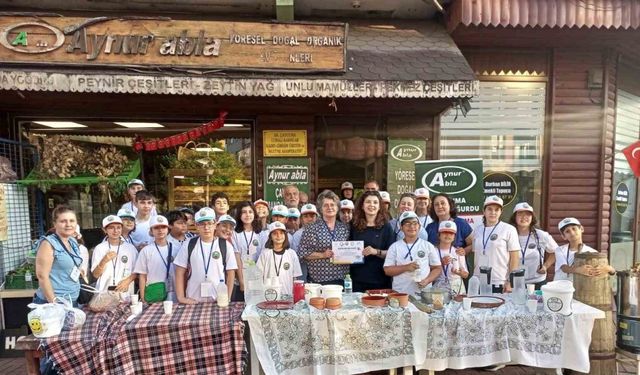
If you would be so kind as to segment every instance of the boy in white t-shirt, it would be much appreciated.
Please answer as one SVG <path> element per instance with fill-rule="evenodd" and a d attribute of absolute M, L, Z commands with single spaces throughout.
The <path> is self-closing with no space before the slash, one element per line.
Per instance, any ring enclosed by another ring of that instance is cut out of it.
<path fill-rule="evenodd" d="M 447 283 L 456 294 L 461 294 L 465 293 L 464 285 L 462 280 L 467 278 L 469 273 L 466 266 L 465 256 L 456 253 L 456 249 L 453 243 L 455 241 L 457 230 L 457 226 L 454 221 L 443 221 L 439 222 L 438 237 L 437 251 L 442 265 L 442 273 L 437 281 Z"/>
<path fill-rule="evenodd" d="M 151 218 L 150 223 L 150 230 L 153 237 L 153 241 L 142 249 L 139 254 L 135 267 L 134 272 L 138 274 L 140 288 L 139 292 L 141 301 L 152 302 L 161 302 L 160 298 L 155 292 L 153 297 L 157 297 L 152 300 L 146 298 L 147 292 L 152 290 L 157 291 L 158 283 L 165 283 L 166 299 L 176 301 L 174 289 L 175 275 L 175 269 L 172 265 L 173 260 L 176 256 L 178 249 L 174 249 L 172 244 L 167 241 L 167 237 L 169 229 L 168 222 L 164 216 L 159 215 Z"/>
<path fill-rule="evenodd" d="M 400 216 L 398 220 L 401 229 L 404 235 L 402 239 L 397 241 L 391 245 L 387 253 L 384 264 L 384 271 L 387 276 L 393 277 L 392 287 L 395 291 L 415 295 L 421 291 L 419 290 L 428 286 L 439 277 L 442 272 L 441 263 L 436 250 L 432 244 L 423 239 L 419 238 L 420 224 L 417 215 L 412 211 L 404 211 Z"/>
<path fill-rule="evenodd" d="M 154 196 L 146 190 L 141 190 L 136 193 L 136 205 L 138 209 L 136 215 L 136 228 L 130 235 L 134 243 L 134 246 L 139 250 L 152 243 L 153 242 L 153 238 L 150 233 L 150 224 L 152 220 L 156 215 L 151 214 L 155 204 Z"/>
<path fill-rule="evenodd" d="M 599 276 L 608 273 L 611 275 L 615 274 L 615 270 L 612 266 L 608 265 L 604 267 L 585 265 L 577 267 L 573 265 L 576 253 L 596 253 L 598 251 L 582 243 L 582 236 L 584 229 L 580 222 L 576 218 L 568 217 L 559 222 L 558 227 L 563 239 L 570 242 L 557 248 L 555 253 L 556 257 L 555 272 L 554 280 L 568 280 L 573 281 L 573 274 L 578 273 L 587 276 Z"/>
<path fill-rule="evenodd" d="M 194 304 L 207 301 L 215 301 L 217 297 L 216 287 L 222 282 L 226 284 L 228 295 L 232 296 L 236 269 L 238 268 L 232 244 L 228 241 L 215 237 L 216 225 L 216 213 L 212 208 L 204 207 L 195 214 L 195 219 L 200 237 L 191 238 L 173 262 L 176 266 L 176 292 L 178 302 L 185 304 Z"/>
<path fill-rule="evenodd" d="M 187 216 L 182 212 L 178 210 L 174 210 L 170 211 L 166 214 L 169 225 L 169 234 L 167 238 L 168 241 L 173 244 L 174 249 L 178 249 L 177 254 L 188 239 L 187 234 L 188 230 L 187 221 Z"/>
<path fill-rule="evenodd" d="M 263 276 L 263 282 L 266 284 L 277 279 L 277 285 L 279 285 L 282 296 L 293 296 L 293 281 L 302 275 L 299 259 L 295 251 L 289 247 L 286 225 L 276 221 L 268 225 L 269 238 L 263 251 L 258 258 L 257 265 Z"/>
<path fill-rule="evenodd" d="M 138 254 L 134 246 L 126 242 L 122 238 L 122 230 L 123 224 L 120 217 L 113 215 L 109 215 L 102 220 L 103 230 L 107 236 L 107 240 L 99 244 L 93 249 L 92 264 L 92 274 L 97 279 L 96 288 L 101 291 L 112 290 L 125 293 L 134 294 L 134 281 L 138 275 L 133 272 Z"/>

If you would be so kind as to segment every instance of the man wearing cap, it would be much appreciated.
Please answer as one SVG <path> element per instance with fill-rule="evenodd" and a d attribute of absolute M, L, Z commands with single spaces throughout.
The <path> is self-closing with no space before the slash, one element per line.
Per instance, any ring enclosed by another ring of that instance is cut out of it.
<path fill-rule="evenodd" d="M 520 265 L 519 261 L 520 245 L 516 229 L 512 226 L 500 220 L 503 206 L 503 200 L 497 196 L 493 195 L 486 198 L 484 203 L 483 214 L 483 222 L 476 227 L 473 232 L 473 242 L 472 246 L 474 254 L 474 275 L 480 275 L 480 267 L 491 267 L 491 281 L 494 293 L 505 293 L 511 291 L 511 286 L 509 280 L 509 273 L 518 269 Z"/>
<path fill-rule="evenodd" d="M 289 185 L 284 187 L 283 192 L 284 203 L 287 208 L 298 208 L 300 199 L 299 196 L 299 190 L 297 186 L 293 185 Z"/>
<path fill-rule="evenodd" d="M 179 253 L 174 262 L 176 269 L 176 293 L 178 302 L 185 304 L 193 304 L 206 301 L 215 301 L 217 297 L 216 287 L 221 283 L 226 283 L 228 295 L 232 296 L 235 277 L 235 271 L 238 267 L 233 248 L 230 242 L 224 239 L 215 238 L 216 228 L 215 211 L 208 207 L 204 207 L 195 214 L 195 219 L 199 235 L 189 240 L 189 244 Z M 221 219 L 228 223 L 228 218 L 222 215 Z M 220 248 L 223 242 L 225 248 Z"/>
<path fill-rule="evenodd" d="M 305 228 L 316 221 L 318 214 L 316 206 L 313 204 L 304 204 L 301 209 L 301 223 L 300 228 L 293 234 L 292 239 L 291 248 L 298 252 L 300 241 L 304 232 Z M 308 267 L 306 262 L 304 258 L 298 253 L 298 257 L 300 262 L 302 273 L 302 280 L 306 282 L 308 275 Z"/>
<path fill-rule="evenodd" d="M 354 197 L 353 193 L 354 191 L 354 187 L 352 183 L 348 181 L 342 183 L 341 188 L 341 199 L 343 200 L 347 199 L 353 201 Z"/>
<path fill-rule="evenodd" d="M 420 225 L 417 215 L 412 211 L 404 211 L 399 218 L 399 223 L 404 234 L 403 238 L 397 241 L 391 245 L 387 253 L 384 264 L 384 271 L 387 276 L 393 277 L 392 287 L 395 291 L 412 295 L 419 293 L 421 289 L 428 286 L 439 277 L 442 272 L 440 260 L 436 251 L 433 245 L 427 241 L 422 239 L 418 236 Z"/>
<path fill-rule="evenodd" d="M 586 276 L 600 276 L 608 273 L 611 275 L 615 274 L 615 270 L 611 265 L 603 266 L 593 266 L 586 264 L 579 266 L 574 266 L 575 255 L 579 253 L 597 253 L 598 251 L 584 244 L 582 240 L 584 229 L 579 220 L 573 217 L 569 217 L 562 220 L 558 223 L 558 228 L 562 236 L 568 243 L 557 248 L 555 254 L 556 254 L 555 275 L 554 280 L 568 280 L 573 281 L 573 274 L 577 273 Z"/>
<path fill-rule="evenodd" d="M 99 244 L 93 250 L 91 274 L 97 279 L 96 285 L 96 289 L 100 291 L 112 290 L 132 294 L 134 293 L 134 281 L 138 275 L 133 272 L 138 254 L 134 246 L 126 242 L 122 238 L 122 233 L 123 223 L 120 217 L 115 215 L 109 215 L 103 219 L 102 224 L 103 230 L 107 237 L 106 241 Z"/>
<path fill-rule="evenodd" d="M 141 301 L 152 302 L 160 302 L 166 299 L 170 299 L 176 302 L 175 291 L 175 267 L 172 266 L 173 259 L 176 257 L 178 249 L 174 249 L 172 244 L 167 241 L 169 230 L 168 220 L 164 216 L 158 215 L 151 218 L 149 227 L 152 234 L 153 241 L 141 250 L 135 265 L 134 272 L 138 274 L 140 288 L 139 292 Z"/>
<path fill-rule="evenodd" d="M 340 210 L 339 215 L 340 221 L 348 225 L 350 224 L 353 218 L 354 203 L 351 200 L 347 199 L 343 199 L 340 203 Z"/>
<path fill-rule="evenodd" d="M 422 228 L 425 228 L 434 220 L 429 216 L 430 198 L 429 190 L 425 188 L 419 188 L 415 190 L 416 202 L 416 211 L 415 211 L 418 216 Z"/>

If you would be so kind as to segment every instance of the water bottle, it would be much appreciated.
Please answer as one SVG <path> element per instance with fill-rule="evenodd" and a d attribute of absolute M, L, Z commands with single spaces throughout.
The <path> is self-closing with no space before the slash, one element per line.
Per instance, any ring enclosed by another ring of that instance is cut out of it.
<path fill-rule="evenodd" d="M 224 281 L 225 280 L 220 279 L 220 283 L 216 286 L 217 298 L 216 302 L 218 307 L 228 307 L 229 303 L 229 297 L 227 287 Z"/>
<path fill-rule="evenodd" d="M 31 290 L 29 289 L 34 289 L 33 285 L 32 274 L 29 272 L 31 271 L 26 271 L 24 276 L 25 278 L 25 289 Z"/>
<path fill-rule="evenodd" d="M 480 281 L 478 277 L 474 275 L 470 278 L 468 286 L 468 293 L 467 293 L 469 297 L 476 296 L 478 296 L 480 292 Z"/>
<path fill-rule="evenodd" d="M 348 295 L 352 293 L 352 280 L 350 274 L 348 274 L 345 276 L 344 283 L 344 293 Z"/>

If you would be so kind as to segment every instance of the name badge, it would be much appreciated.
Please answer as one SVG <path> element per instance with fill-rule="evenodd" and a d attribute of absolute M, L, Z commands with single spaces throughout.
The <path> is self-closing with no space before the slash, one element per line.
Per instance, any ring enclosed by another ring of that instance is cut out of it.
<path fill-rule="evenodd" d="M 205 282 L 201 283 L 201 298 L 214 297 L 214 292 L 215 288 L 213 283 L 211 282 Z"/>
<path fill-rule="evenodd" d="M 70 273 L 70 276 L 73 281 L 77 282 L 79 279 L 80 275 L 80 271 L 78 267 L 76 266 L 75 265 Z"/>

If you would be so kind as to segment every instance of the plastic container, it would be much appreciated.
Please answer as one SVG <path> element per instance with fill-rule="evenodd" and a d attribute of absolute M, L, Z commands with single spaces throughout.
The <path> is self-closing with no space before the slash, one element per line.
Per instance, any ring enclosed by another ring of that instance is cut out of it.
<path fill-rule="evenodd" d="M 228 307 L 229 305 L 229 297 L 227 287 L 224 281 L 225 280 L 220 280 L 220 281 L 216 288 L 217 296 L 216 302 L 218 307 Z"/>
<path fill-rule="evenodd" d="M 344 283 L 344 290 L 345 294 L 351 294 L 352 292 L 352 280 L 350 274 L 348 274 L 345 276 Z"/>
<path fill-rule="evenodd" d="M 325 298 L 339 298 L 342 302 L 342 293 L 343 287 L 339 285 L 323 285 L 322 287 L 321 285 L 322 297 Z"/>
<path fill-rule="evenodd" d="M 571 306 L 573 298 L 573 294 L 575 290 L 571 281 L 567 280 L 559 280 L 557 281 L 549 282 L 541 287 L 543 298 L 544 311 L 558 313 L 564 315 L 569 315 L 573 312 Z"/>
<path fill-rule="evenodd" d="M 321 289 L 322 285 L 318 284 L 311 283 L 307 283 L 304 285 L 305 295 L 305 301 L 310 304 L 310 299 L 316 297 L 320 297 L 321 295 Z"/>
<path fill-rule="evenodd" d="M 301 300 L 304 299 L 305 295 L 305 290 L 304 281 L 300 280 L 296 280 L 294 281 L 293 290 L 293 302 L 296 303 Z"/>

